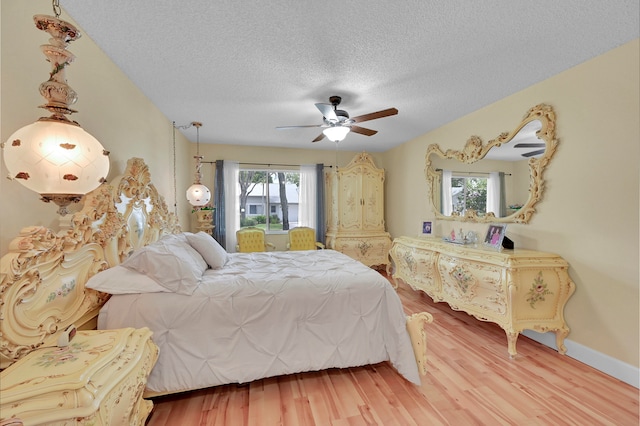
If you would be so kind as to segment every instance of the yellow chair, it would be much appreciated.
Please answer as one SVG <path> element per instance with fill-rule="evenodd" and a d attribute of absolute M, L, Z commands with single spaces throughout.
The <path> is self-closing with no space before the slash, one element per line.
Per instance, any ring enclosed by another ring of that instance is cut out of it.
<path fill-rule="evenodd" d="M 247 227 L 239 230 L 236 233 L 237 240 L 236 251 L 241 253 L 258 252 L 262 252 L 266 251 L 268 247 L 275 249 L 273 244 L 265 242 L 265 232 L 263 229 L 255 227 Z"/>
<path fill-rule="evenodd" d="M 316 241 L 316 232 L 313 228 L 307 227 L 296 227 L 289 230 L 288 233 L 289 242 L 287 244 L 287 249 L 292 250 L 310 250 L 323 249 L 326 247 L 321 243 Z"/>

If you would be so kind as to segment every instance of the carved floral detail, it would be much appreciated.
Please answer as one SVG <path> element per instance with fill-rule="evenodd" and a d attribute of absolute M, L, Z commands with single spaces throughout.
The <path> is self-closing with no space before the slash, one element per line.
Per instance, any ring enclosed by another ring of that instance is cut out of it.
<path fill-rule="evenodd" d="M 468 290 L 473 281 L 473 276 L 461 266 L 459 265 L 453 268 L 450 273 L 451 277 L 455 280 L 459 288 L 463 293 L 467 293 Z"/>
<path fill-rule="evenodd" d="M 405 252 L 402 256 L 402 258 L 411 272 L 415 272 L 416 270 L 416 261 L 415 259 L 410 252 Z"/>
<path fill-rule="evenodd" d="M 539 271 L 538 276 L 534 280 L 528 292 L 526 301 L 530 304 L 531 308 L 535 309 L 535 304 L 542 301 L 543 303 L 545 300 L 546 295 L 554 294 L 547 288 L 547 284 L 543 281 L 542 271 Z"/>
<path fill-rule="evenodd" d="M 49 303 L 55 300 L 59 297 L 66 297 L 72 292 L 76 285 L 76 281 L 74 280 L 72 281 L 64 284 L 56 291 L 50 293 L 47 299 L 47 303 Z"/>
<path fill-rule="evenodd" d="M 56 347 L 50 350 L 45 351 L 42 355 L 40 355 L 35 365 L 41 366 L 47 368 L 53 366 L 59 366 L 69 362 L 73 362 L 78 360 L 78 354 L 84 351 L 88 346 L 87 342 L 80 343 L 78 342 L 71 342 L 67 347 Z"/>
<path fill-rule="evenodd" d="M 372 244 L 367 242 L 368 241 L 362 241 L 357 244 L 357 246 L 363 256 L 366 255 L 367 251 L 372 247 Z"/>

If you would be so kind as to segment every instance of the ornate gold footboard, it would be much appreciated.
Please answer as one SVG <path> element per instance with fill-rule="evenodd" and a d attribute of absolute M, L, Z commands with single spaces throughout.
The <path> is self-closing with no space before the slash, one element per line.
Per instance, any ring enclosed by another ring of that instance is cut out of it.
<path fill-rule="evenodd" d="M 425 312 L 422 312 L 407 316 L 407 329 L 409 333 L 419 371 L 421 375 L 426 375 L 427 371 L 427 340 L 425 326 L 433 321 L 433 318 L 431 314 Z"/>

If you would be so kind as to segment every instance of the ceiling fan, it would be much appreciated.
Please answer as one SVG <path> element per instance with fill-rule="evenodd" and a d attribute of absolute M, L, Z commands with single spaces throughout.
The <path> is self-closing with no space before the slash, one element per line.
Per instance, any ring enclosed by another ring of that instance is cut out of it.
<path fill-rule="evenodd" d="M 320 141 L 326 137 L 335 142 L 343 140 L 349 132 L 353 132 L 367 136 L 375 135 L 378 132 L 354 124 L 398 114 L 397 108 L 391 108 L 351 118 L 346 111 L 337 109 L 342 100 L 340 96 L 332 96 L 329 98 L 330 104 L 322 103 L 316 103 L 315 106 L 319 109 L 323 116 L 323 124 L 317 125 L 285 126 L 279 127 L 276 129 L 289 129 L 311 127 L 319 127 L 324 128 L 323 132 L 315 138 L 312 142 L 316 142 Z"/>
<path fill-rule="evenodd" d="M 536 156 L 544 153 L 545 151 L 546 144 L 544 143 L 519 143 L 515 145 L 514 144 L 514 148 L 542 148 L 525 153 L 521 154 L 521 156 L 526 158 Z"/>

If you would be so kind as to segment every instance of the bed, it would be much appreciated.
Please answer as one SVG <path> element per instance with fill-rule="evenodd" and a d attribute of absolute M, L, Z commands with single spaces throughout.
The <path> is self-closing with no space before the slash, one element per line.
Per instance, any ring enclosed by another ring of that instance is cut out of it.
<path fill-rule="evenodd" d="M 388 280 L 375 271 L 334 250 L 226 254 L 210 236 L 183 232 L 151 181 L 149 169 L 141 158 L 129 159 L 124 175 L 86 195 L 83 208 L 72 217 L 70 228 L 59 232 L 37 226 L 23 229 L 1 261 L 0 306 L 0 368 L 5 368 L 40 346 L 52 345 L 67 326 L 73 323 L 83 329 L 150 328 L 161 353 L 147 381 L 146 396 L 161 395 L 229 383 L 242 383 L 270 376 L 331 368 L 344 368 L 388 361 L 408 380 L 420 384 L 420 375 L 426 373 L 426 345 L 425 324 L 432 320 L 428 312 L 405 316 L 399 299 Z M 185 264 L 184 256 L 192 256 Z"/>

